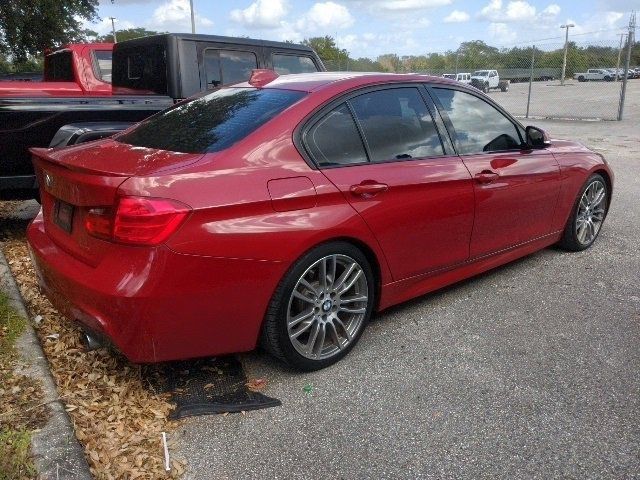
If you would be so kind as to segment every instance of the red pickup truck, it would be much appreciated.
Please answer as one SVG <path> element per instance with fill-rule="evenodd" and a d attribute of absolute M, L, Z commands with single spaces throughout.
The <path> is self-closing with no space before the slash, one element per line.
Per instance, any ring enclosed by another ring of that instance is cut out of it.
<path fill-rule="evenodd" d="M 111 68 L 113 44 L 109 43 L 90 43 L 88 44 L 72 44 L 47 54 L 44 61 L 44 77 L 42 82 L 6 81 L 0 81 L 0 97 L 11 97 L 78 96 L 91 95 L 102 96 L 111 94 Z"/>

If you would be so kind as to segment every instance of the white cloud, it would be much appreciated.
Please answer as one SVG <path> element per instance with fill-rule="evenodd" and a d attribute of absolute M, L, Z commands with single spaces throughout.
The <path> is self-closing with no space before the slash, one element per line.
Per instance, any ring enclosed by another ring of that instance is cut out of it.
<path fill-rule="evenodd" d="M 155 28 L 176 31 L 180 29 L 190 30 L 191 21 L 190 20 L 190 9 L 189 0 L 167 0 L 166 2 L 155 9 L 150 20 L 150 26 Z M 196 25 L 202 27 L 209 27 L 214 24 L 211 20 L 201 15 L 195 9 L 195 15 Z"/>
<path fill-rule="evenodd" d="M 333 31 L 350 27 L 354 23 L 354 19 L 346 6 L 328 0 L 327 2 L 315 3 L 305 15 L 295 23 L 298 30 L 315 32 L 321 30 L 325 30 L 329 29 Z"/>
<path fill-rule="evenodd" d="M 488 20 L 494 23 L 500 23 L 524 21 L 535 18 L 536 14 L 536 8 L 524 0 L 509 1 L 504 10 L 502 0 L 491 0 L 480 12 L 478 17 Z"/>
<path fill-rule="evenodd" d="M 554 16 L 554 17 L 558 15 L 560 13 L 561 9 L 560 5 L 554 4 L 549 4 L 542 12 L 543 15 Z"/>
<path fill-rule="evenodd" d="M 467 12 L 457 10 L 453 10 L 449 15 L 444 18 L 444 23 L 459 23 L 466 22 L 470 20 L 470 16 Z"/>
<path fill-rule="evenodd" d="M 488 31 L 491 38 L 495 40 L 499 44 L 503 45 L 511 43 L 515 41 L 517 37 L 517 33 L 509 28 L 506 23 L 495 22 L 497 23 L 490 23 Z"/>
<path fill-rule="evenodd" d="M 99 22 L 95 23 L 84 21 L 83 24 L 83 28 L 91 30 L 96 32 L 100 35 L 103 35 L 112 33 L 112 24 L 110 18 L 102 18 Z M 117 31 L 137 27 L 133 23 L 127 20 L 121 20 L 115 19 L 115 27 Z"/>
<path fill-rule="evenodd" d="M 277 28 L 281 26 L 281 22 L 286 16 L 289 10 L 288 3 L 284 0 L 257 0 L 245 9 L 235 9 L 230 12 L 230 16 L 232 20 L 241 24 L 246 27 L 253 28 Z"/>
<path fill-rule="evenodd" d="M 398 11 L 407 10 L 413 10 L 429 8 L 448 5 L 452 3 L 452 0 L 389 0 L 385 1 L 371 2 L 376 4 L 377 7 L 386 10 Z"/>

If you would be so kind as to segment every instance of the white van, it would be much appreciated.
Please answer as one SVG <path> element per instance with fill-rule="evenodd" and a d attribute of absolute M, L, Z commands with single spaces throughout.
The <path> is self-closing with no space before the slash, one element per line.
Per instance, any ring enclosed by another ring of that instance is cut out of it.
<path fill-rule="evenodd" d="M 462 83 L 469 84 L 471 83 L 471 73 L 459 73 L 457 74 L 456 75 L 456 80 Z"/>

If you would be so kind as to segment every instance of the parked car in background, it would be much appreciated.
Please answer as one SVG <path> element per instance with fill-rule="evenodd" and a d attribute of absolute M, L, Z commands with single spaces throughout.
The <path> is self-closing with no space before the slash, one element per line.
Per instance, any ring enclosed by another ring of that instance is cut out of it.
<path fill-rule="evenodd" d="M 40 285 L 59 311 L 80 324 L 93 342 L 108 339 L 133 362 L 155 362 L 252 350 L 260 342 L 276 357 L 303 371 L 324 368 L 345 356 L 358 341 L 372 313 L 490 269 L 555 243 L 569 250 L 584 250 L 594 243 L 605 218 L 611 196 L 613 175 L 602 156 L 575 142 L 548 139 L 543 130 L 524 126 L 478 90 L 447 79 L 417 75 L 334 72 L 277 77 L 273 71 L 256 70 L 249 81 L 203 93 L 144 121 L 115 137 L 64 149 L 32 149 L 43 209 L 28 227 L 27 236 Z"/>
<path fill-rule="evenodd" d="M 227 84 L 247 80 L 253 69 L 266 68 L 285 74 L 325 70 L 322 62 L 311 48 L 301 45 L 251 39 L 202 35 L 164 34 L 111 44 L 70 45 L 47 56 L 45 60 L 45 82 L 0 82 L 0 199 L 33 198 L 38 193 L 28 147 L 65 146 L 110 136 L 153 114 L 158 112 L 189 96 Z"/>
<path fill-rule="evenodd" d="M 471 85 L 485 93 L 489 92 L 492 89 L 499 89 L 503 92 L 508 91 L 510 82 L 506 80 L 501 81 L 498 72 L 495 70 L 477 70 L 471 75 L 470 80 Z"/>
<path fill-rule="evenodd" d="M 459 73 L 455 74 L 443 74 L 442 77 L 445 78 L 458 81 L 459 82 L 467 84 L 471 83 L 471 74 L 469 73 Z"/>
<path fill-rule="evenodd" d="M 613 81 L 616 75 L 615 72 L 604 69 L 588 69 L 587 72 L 579 73 L 574 74 L 574 78 L 580 82 L 593 81 Z"/>

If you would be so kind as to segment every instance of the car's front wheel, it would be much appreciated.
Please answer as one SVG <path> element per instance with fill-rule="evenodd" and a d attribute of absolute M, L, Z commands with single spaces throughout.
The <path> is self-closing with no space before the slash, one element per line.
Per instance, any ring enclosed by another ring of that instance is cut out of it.
<path fill-rule="evenodd" d="M 313 249 L 296 262 L 282 280 L 273 297 L 266 316 L 262 333 L 262 344 L 271 353 L 293 367 L 302 370 L 316 370 L 329 366 L 344 357 L 356 344 L 372 313 L 375 297 L 374 279 L 372 269 L 365 255 L 353 245 L 345 242 L 332 242 Z"/>
<path fill-rule="evenodd" d="M 593 174 L 589 178 L 581 190 L 576 202 L 570 218 L 566 226 L 561 240 L 559 245 L 567 250 L 576 251 L 584 250 L 593 244 L 599 233 L 608 209 L 608 195 L 607 184 L 604 178 L 599 174 Z"/>

